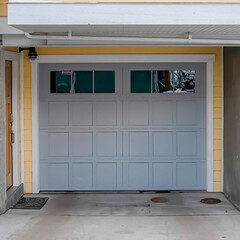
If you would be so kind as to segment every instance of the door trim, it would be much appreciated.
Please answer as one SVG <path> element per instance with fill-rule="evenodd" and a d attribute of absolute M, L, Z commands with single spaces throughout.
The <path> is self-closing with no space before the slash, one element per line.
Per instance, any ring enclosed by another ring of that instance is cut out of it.
<path fill-rule="evenodd" d="M 38 72 L 40 63 L 63 63 L 63 58 L 65 63 L 206 63 L 206 122 L 207 128 L 206 147 L 207 171 L 206 184 L 208 192 L 213 192 L 213 64 L 215 60 L 215 54 L 164 54 L 144 55 L 138 54 L 136 55 L 40 55 L 36 60 L 31 62 L 32 90 L 32 155 L 33 193 L 39 193 L 39 95 L 38 91 L 39 87 L 39 76 Z"/>
<path fill-rule="evenodd" d="M 13 129 L 15 137 L 15 141 L 13 145 L 13 186 L 18 186 L 20 185 L 20 181 L 19 160 L 19 54 L 15 52 L 4 51 L 4 70 L 5 68 L 5 61 L 7 60 L 12 61 L 12 104 L 13 124 Z M 4 72 L 4 79 L 5 77 L 5 70 Z M 5 160 L 6 158 L 6 151 L 5 153 Z M 5 141 L 6 143 L 6 138 Z"/>

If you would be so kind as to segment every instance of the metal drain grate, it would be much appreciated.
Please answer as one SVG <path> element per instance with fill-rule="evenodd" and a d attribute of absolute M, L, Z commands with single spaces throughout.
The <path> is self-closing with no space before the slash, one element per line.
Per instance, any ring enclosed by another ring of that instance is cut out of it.
<path fill-rule="evenodd" d="M 164 203 L 169 201 L 169 199 L 168 198 L 160 197 L 155 197 L 151 199 L 152 202 L 157 203 Z"/>
<path fill-rule="evenodd" d="M 221 200 L 220 199 L 212 198 L 204 198 L 206 199 L 202 199 L 200 202 L 204 204 L 217 204 L 221 203 Z"/>
<path fill-rule="evenodd" d="M 13 208 L 14 209 L 40 209 L 45 205 L 48 200 L 48 198 L 42 198 L 36 197 L 38 198 L 21 198 L 18 202 Z"/>

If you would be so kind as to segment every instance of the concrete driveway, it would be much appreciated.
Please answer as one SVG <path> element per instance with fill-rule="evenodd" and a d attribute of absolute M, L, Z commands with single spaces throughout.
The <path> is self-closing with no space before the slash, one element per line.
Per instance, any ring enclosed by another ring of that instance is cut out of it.
<path fill-rule="evenodd" d="M 187 192 L 183 193 L 173 192 L 174 193 L 151 194 L 88 194 L 49 194 L 25 195 L 25 197 L 50 197 L 45 206 L 40 210 L 30 210 L 10 209 L 5 214 L 0 216 L 0 240 L 35 240 L 39 239 L 44 240 L 113 240 L 139 239 L 150 240 L 165 240 L 169 239 L 174 240 L 218 240 L 223 239 L 240 240 L 240 214 L 226 199 L 223 194 L 217 193 L 193 192 Z M 222 202 L 216 205 L 207 205 L 200 203 L 201 198 L 212 197 L 220 199 Z M 150 199 L 154 197 L 163 197 L 167 199 L 167 202 L 161 203 L 153 203 Z"/>

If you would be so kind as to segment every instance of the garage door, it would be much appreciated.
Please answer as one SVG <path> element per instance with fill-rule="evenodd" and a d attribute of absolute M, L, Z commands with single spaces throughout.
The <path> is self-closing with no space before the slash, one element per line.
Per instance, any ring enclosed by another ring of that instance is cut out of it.
<path fill-rule="evenodd" d="M 45 190 L 165 190 L 198 190 L 206 188 L 206 105 L 205 64 L 183 64 L 40 64 L 39 72 L 40 122 L 40 189 Z"/>

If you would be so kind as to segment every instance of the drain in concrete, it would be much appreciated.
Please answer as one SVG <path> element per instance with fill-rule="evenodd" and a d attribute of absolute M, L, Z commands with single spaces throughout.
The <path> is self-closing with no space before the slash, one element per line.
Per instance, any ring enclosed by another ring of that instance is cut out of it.
<path fill-rule="evenodd" d="M 212 198 L 204 198 L 206 199 L 202 199 L 200 202 L 204 204 L 217 204 L 221 203 L 221 200 L 220 199 Z"/>
<path fill-rule="evenodd" d="M 152 202 L 157 203 L 164 203 L 169 201 L 168 198 L 160 197 L 155 197 L 151 199 Z"/>

